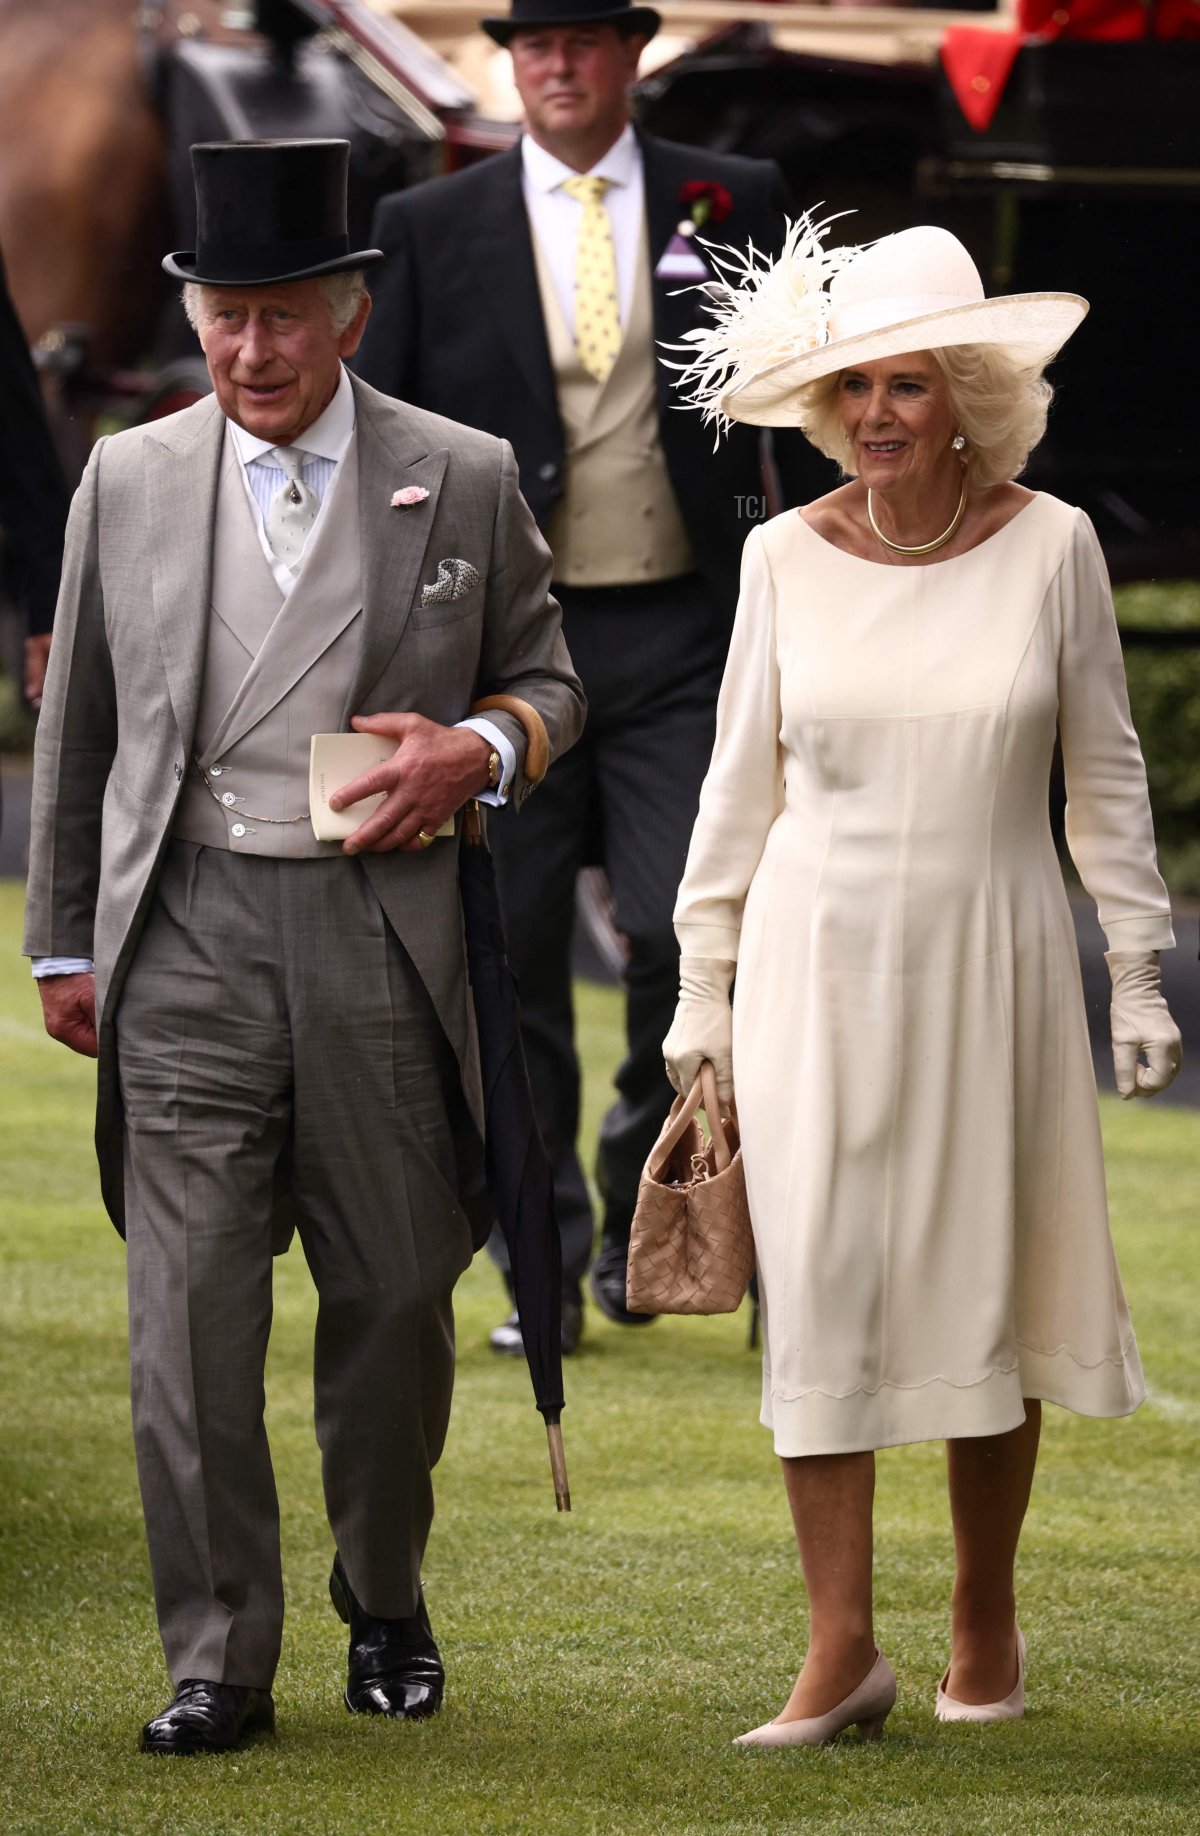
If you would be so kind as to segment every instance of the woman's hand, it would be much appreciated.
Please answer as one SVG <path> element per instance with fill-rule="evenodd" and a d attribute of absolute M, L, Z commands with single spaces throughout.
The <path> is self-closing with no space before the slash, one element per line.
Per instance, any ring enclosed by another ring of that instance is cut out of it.
<path fill-rule="evenodd" d="M 733 1093 L 732 1050 L 732 1012 L 729 993 L 736 965 L 731 960 L 686 956 L 680 960 L 680 994 L 675 1016 L 663 1046 L 668 1078 L 677 1092 L 684 1095 L 691 1089 L 703 1060 L 711 1060 L 715 1070 L 718 1094 L 722 1101 L 728 1101 Z"/>
<path fill-rule="evenodd" d="M 1161 994 L 1158 952 L 1107 952 L 1106 959 L 1112 980 L 1111 1029 L 1115 1075 L 1119 1094 L 1124 1100 L 1136 1096 L 1149 1097 L 1171 1085 L 1182 1064 L 1182 1038 Z M 1139 1063 L 1139 1053 L 1145 1053 L 1146 1065 Z"/>

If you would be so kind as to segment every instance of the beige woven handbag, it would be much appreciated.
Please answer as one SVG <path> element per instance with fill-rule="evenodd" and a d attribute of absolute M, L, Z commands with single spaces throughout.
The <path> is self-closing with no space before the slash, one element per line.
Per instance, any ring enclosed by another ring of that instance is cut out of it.
<path fill-rule="evenodd" d="M 627 1269 L 627 1306 L 633 1312 L 714 1314 L 734 1311 L 741 1302 L 754 1267 L 754 1250 L 739 1138 L 732 1103 L 729 1116 L 722 1118 L 712 1063 L 705 1061 L 688 1096 L 677 1098 L 642 1173 L 631 1231 Z M 706 1140 L 696 1114 L 703 1107 L 712 1136 Z"/>

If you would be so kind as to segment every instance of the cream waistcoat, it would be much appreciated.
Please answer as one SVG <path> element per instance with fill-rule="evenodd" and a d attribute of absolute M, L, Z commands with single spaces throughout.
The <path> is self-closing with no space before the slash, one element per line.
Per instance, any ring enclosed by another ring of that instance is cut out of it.
<path fill-rule="evenodd" d="M 359 539 L 357 440 L 352 442 L 332 482 L 305 548 L 294 585 L 286 600 L 273 578 L 257 536 L 232 440 L 226 431 L 214 526 L 212 587 L 203 684 L 191 762 L 172 831 L 177 838 L 252 854 L 294 858 L 340 854 L 340 843 L 317 843 L 307 817 L 310 738 L 314 732 L 340 731 L 357 655 L 362 603 Z"/>
<path fill-rule="evenodd" d="M 618 585 L 665 579 L 690 572 L 695 563 L 670 480 L 659 436 L 649 250 L 643 232 L 629 318 L 616 362 L 604 385 L 599 385 L 584 369 L 562 315 L 545 257 L 534 237 L 538 283 L 566 444 L 565 485 L 546 531 L 555 561 L 555 581 L 574 586 Z"/>

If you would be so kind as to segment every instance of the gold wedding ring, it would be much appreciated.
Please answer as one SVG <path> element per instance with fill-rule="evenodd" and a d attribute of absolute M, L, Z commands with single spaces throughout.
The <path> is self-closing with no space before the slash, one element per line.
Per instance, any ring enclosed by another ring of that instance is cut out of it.
<path fill-rule="evenodd" d="M 423 828 L 418 830 L 418 838 L 424 847 L 428 847 L 433 841 L 435 837 Z"/>

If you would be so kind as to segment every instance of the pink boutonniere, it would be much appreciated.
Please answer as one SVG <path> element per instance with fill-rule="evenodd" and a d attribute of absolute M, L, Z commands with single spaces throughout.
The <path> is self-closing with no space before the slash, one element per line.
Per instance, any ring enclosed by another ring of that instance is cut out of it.
<path fill-rule="evenodd" d="M 403 510 L 411 509 L 429 498 L 429 492 L 426 488 L 414 485 L 402 488 L 393 494 L 390 501 L 391 507 Z"/>

